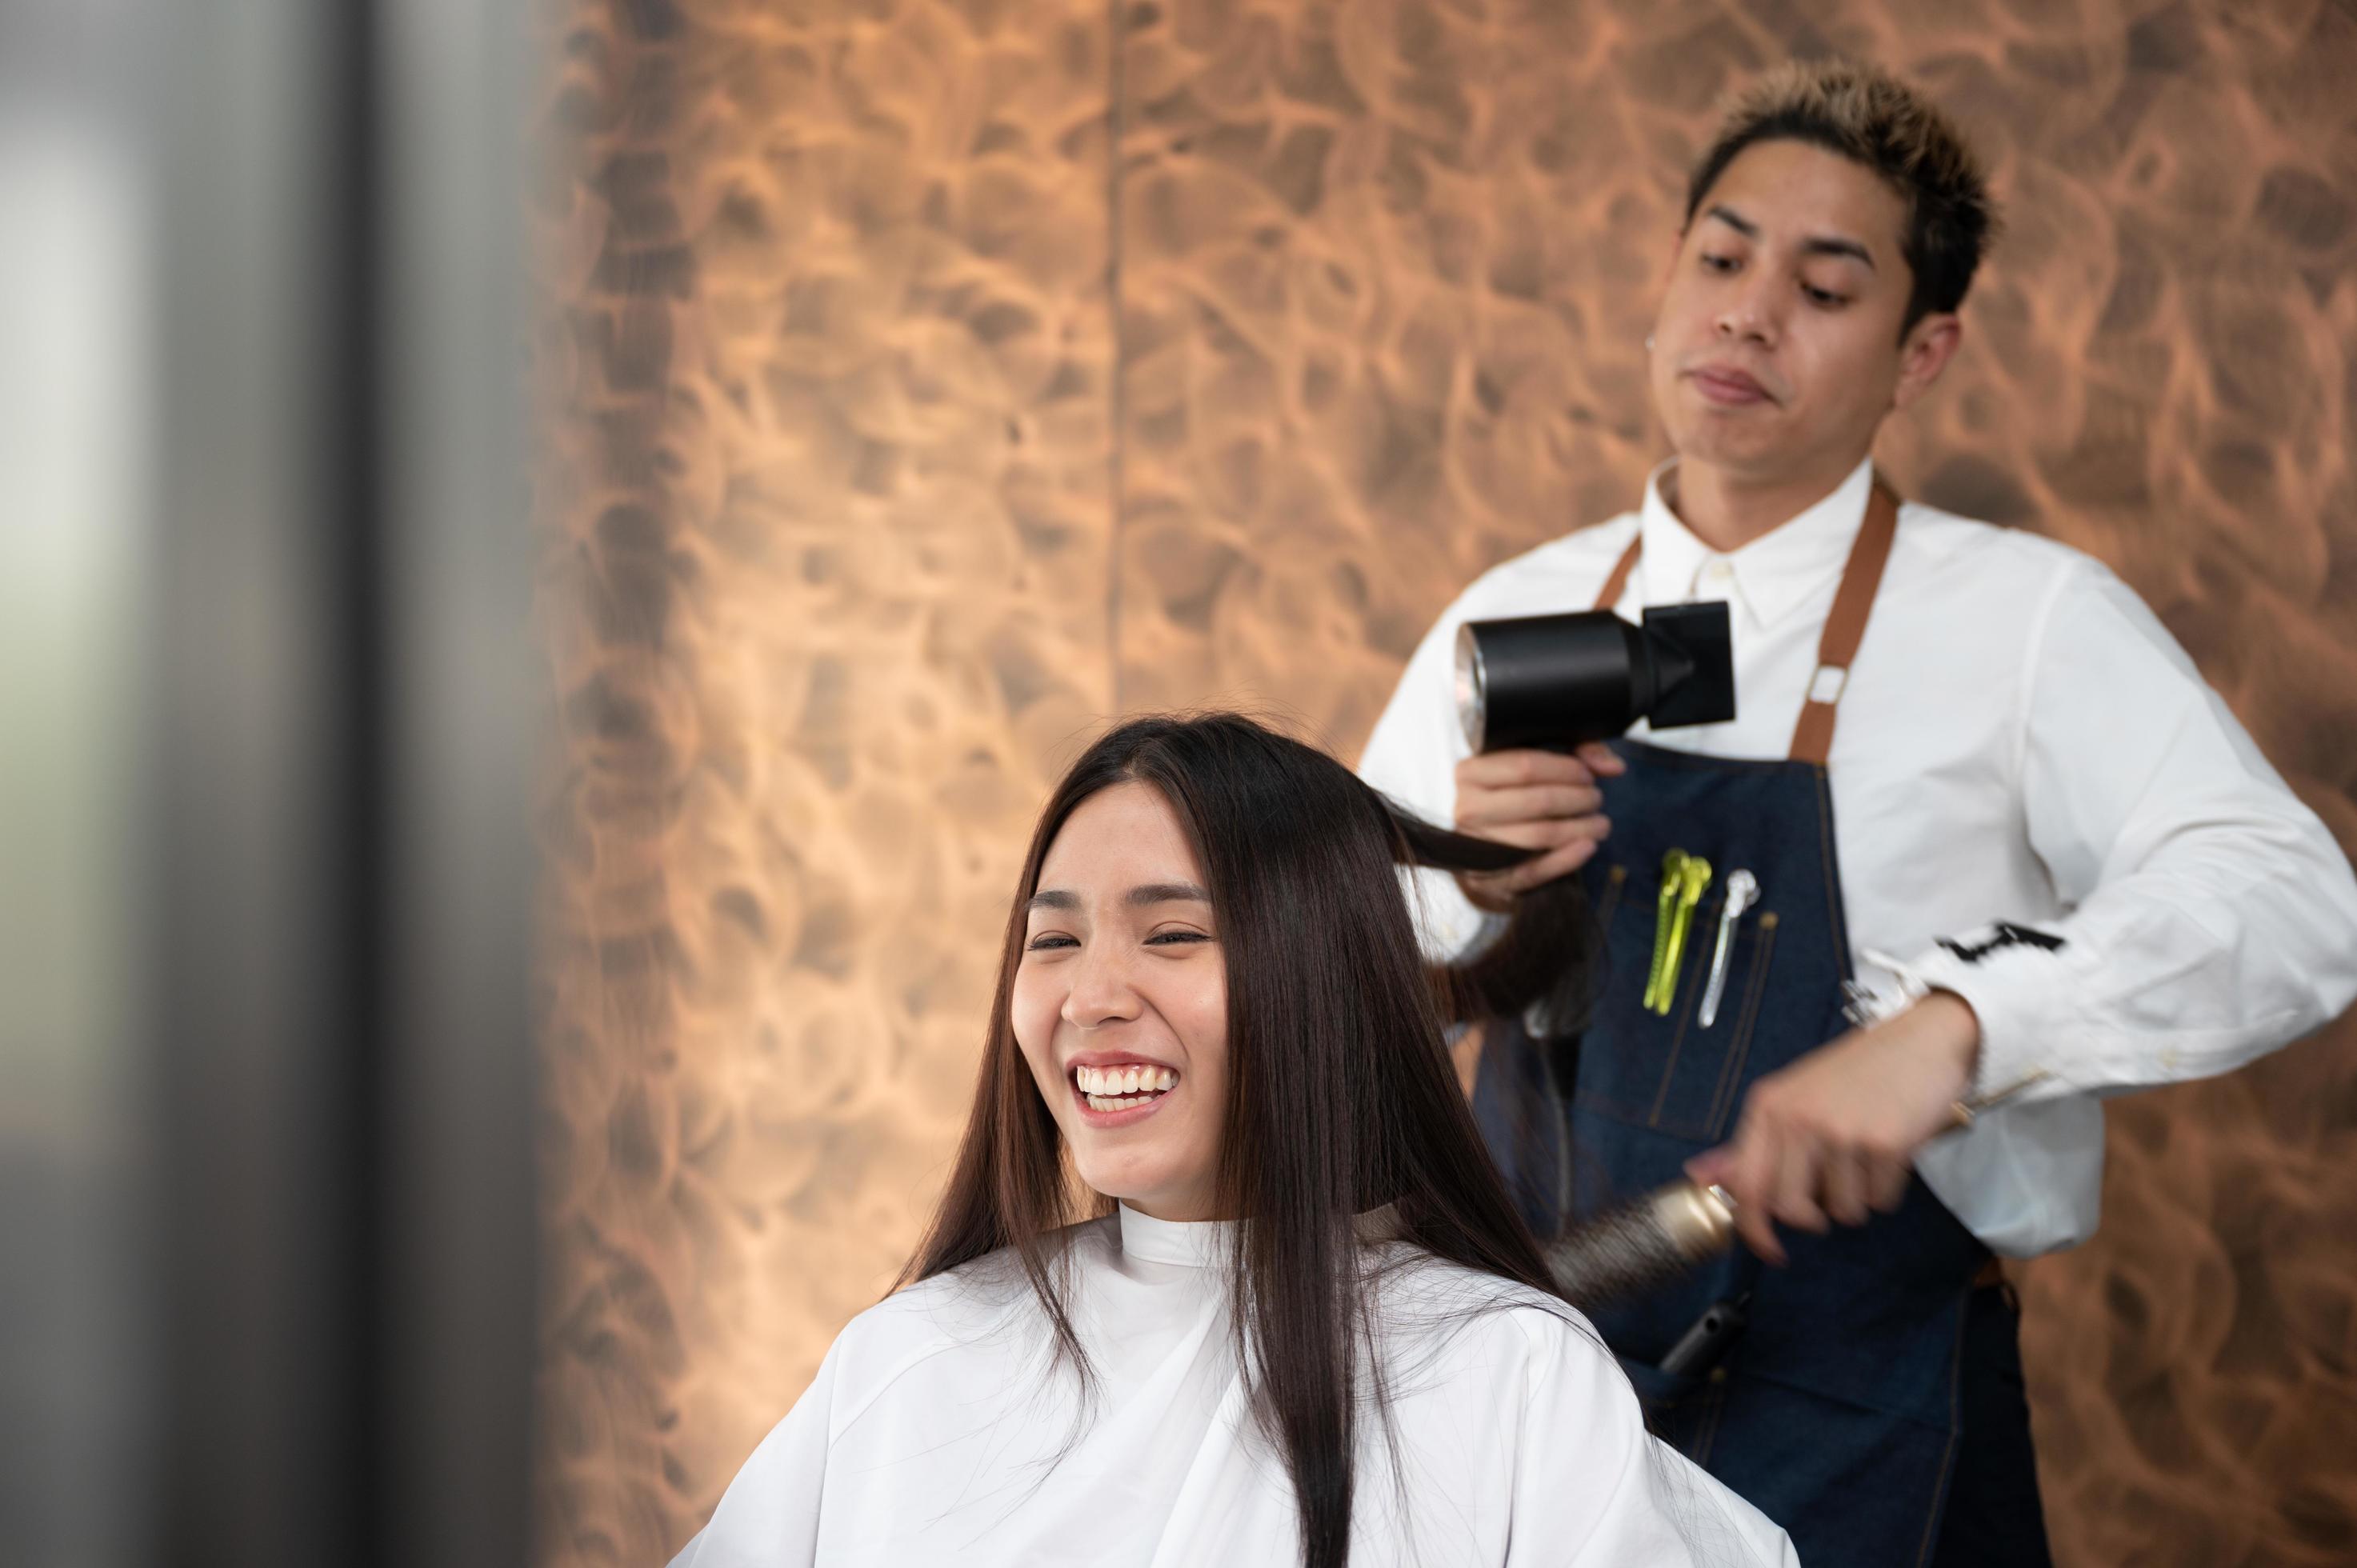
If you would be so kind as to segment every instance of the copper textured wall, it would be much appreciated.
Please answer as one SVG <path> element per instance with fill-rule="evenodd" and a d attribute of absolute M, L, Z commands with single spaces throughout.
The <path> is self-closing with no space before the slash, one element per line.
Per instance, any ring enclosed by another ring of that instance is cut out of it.
<path fill-rule="evenodd" d="M 1659 448 L 1639 357 L 1685 164 L 1720 92 L 1784 54 L 1846 50 L 1905 69 L 1954 111 L 1991 154 L 2013 229 L 1968 307 L 1968 345 L 1943 389 L 1881 453 L 1915 494 L 2095 552 L 2152 600 L 2305 798 L 2357 846 L 2357 23 L 2344 5 L 1583 3 L 1579 0 L 543 0 L 552 72 L 540 148 L 543 619 L 561 737 L 542 800 L 549 1282 L 541 1470 L 544 1557 L 552 1564 L 655 1562 L 686 1536 L 847 1317 L 889 1281 L 940 1179 L 972 1074 L 995 933 L 1031 812 L 1059 761 L 1113 712 L 1206 701 L 1251 704 L 1354 752 L 1422 628 L 1466 579 L 1502 556 L 1628 505 Z M 2324 1564 L 2357 1555 L 2357 1039 L 2349 1026 L 2238 1076 L 2115 1103 L 2104 1234 L 2023 1272 L 2032 1388 L 2058 1553 L 2064 1563 Z"/>
<path fill-rule="evenodd" d="M 1068 741 L 1110 706 L 1106 32 L 1100 8 L 1077 5 L 682 5 L 649 1 L 558 15 L 541 256 L 548 291 L 538 348 L 548 408 L 540 472 L 546 642 L 563 740 L 542 800 L 549 1280 L 541 1473 L 543 1536 L 553 1563 L 656 1563 L 685 1537 L 759 1436 L 796 1397 L 838 1325 L 883 1292 L 907 1252 L 969 1094 L 977 1019 L 1028 820 Z"/>

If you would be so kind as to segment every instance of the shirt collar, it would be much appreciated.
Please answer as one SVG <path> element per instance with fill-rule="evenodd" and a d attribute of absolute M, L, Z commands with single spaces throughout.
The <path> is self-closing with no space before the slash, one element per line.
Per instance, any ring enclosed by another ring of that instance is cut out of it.
<path fill-rule="evenodd" d="M 1657 605 L 1726 597 L 1738 613 L 1763 629 L 1777 624 L 1842 570 L 1862 523 L 1872 485 L 1873 470 L 1869 456 L 1823 499 L 1733 553 L 1720 554 L 1693 534 L 1662 498 L 1662 480 L 1674 465 L 1674 458 L 1655 468 L 1648 479 L 1641 516 L 1642 551 L 1640 564 L 1641 603 Z"/>
<path fill-rule="evenodd" d="M 1124 1203 L 1116 1205 L 1122 1249 L 1125 1256 L 1152 1262 L 1194 1267 L 1219 1265 L 1230 1253 L 1234 1228 L 1233 1221 L 1178 1222 L 1157 1219 Z"/>
<path fill-rule="evenodd" d="M 1155 1219 L 1124 1203 L 1116 1204 L 1122 1250 L 1126 1257 L 1193 1268 L 1222 1265 L 1231 1254 L 1235 1226 L 1233 1221 L 1172 1222 Z M 1401 1227 L 1395 1206 L 1388 1204 L 1354 1217 L 1354 1231 L 1362 1241 L 1374 1242 L 1397 1239 Z"/>

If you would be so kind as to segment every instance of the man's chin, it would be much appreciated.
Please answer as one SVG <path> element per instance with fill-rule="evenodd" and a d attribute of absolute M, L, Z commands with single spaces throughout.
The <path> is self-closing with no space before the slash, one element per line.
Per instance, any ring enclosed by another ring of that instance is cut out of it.
<path fill-rule="evenodd" d="M 1772 427 L 1767 419 L 1754 419 L 1744 424 L 1733 419 L 1695 421 L 1671 434 L 1673 448 L 1684 461 L 1708 466 L 1748 478 L 1765 477 L 1792 466 L 1797 449 L 1780 424 Z"/>

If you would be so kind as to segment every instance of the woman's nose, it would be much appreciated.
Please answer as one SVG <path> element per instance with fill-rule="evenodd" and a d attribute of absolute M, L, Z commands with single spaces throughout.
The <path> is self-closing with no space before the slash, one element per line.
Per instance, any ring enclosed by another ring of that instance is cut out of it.
<path fill-rule="evenodd" d="M 1141 1004 L 1123 955 L 1110 946 L 1093 944 L 1081 953 L 1071 972 L 1072 982 L 1060 1013 L 1065 1022 L 1074 1027 L 1086 1029 L 1134 1019 L 1139 1015 Z"/>

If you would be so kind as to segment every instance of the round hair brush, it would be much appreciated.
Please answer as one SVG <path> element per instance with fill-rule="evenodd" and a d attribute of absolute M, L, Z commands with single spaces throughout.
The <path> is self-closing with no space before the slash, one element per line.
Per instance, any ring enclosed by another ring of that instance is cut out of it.
<path fill-rule="evenodd" d="M 1723 1188 L 1684 1179 L 1668 1184 L 1575 1228 L 1543 1249 L 1551 1270 L 1568 1299 L 1583 1308 L 1599 1306 L 1667 1283 L 1727 1250 L 1734 1237 L 1734 1205 Z"/>
<path fill-rule="evenodd" d="M 1606 1305 L 1666 1284 L 1727 1250 L 1733 1243 L 1735 1205 L 1723 1187 L 1680 1178 L 1578 1226 L 1541 1249 L 1566 1296 L 1582 1307 Z M 1978 1114 L 2001 1104 L 2047 1075 L 2041 1069 L 2000 1091 L 1953 1103 L 1952 1133 L 1970 1129 Z"/>

